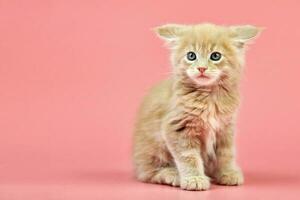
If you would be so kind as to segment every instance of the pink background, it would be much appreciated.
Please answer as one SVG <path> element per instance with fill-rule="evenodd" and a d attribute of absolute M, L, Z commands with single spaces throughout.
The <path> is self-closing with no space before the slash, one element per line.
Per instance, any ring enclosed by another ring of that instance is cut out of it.
<path fill-rule="evenodd" d="M 158 2 L 153 0 L 144 1 L 138 0 L 125 1 L 107 0 L 70 1 L 30 0 L 26 1 L 0 0 L 0 7 L 0 199 L 130 199 L 156 199 L 160 197 L 175 199 L 267 199 L 299 199 L 300 177 L 299 144 L 300 136 L 299 115 L 300 111 L 299 78 L 299 50 L 300 42 L 299 13 L 300 1 L 293 0 L 237 1 L 177 1 L 171 0 Z M 253 24 L 266 27 L 260 38 L 250 48 L 247 55 L 247 64 L 241 89 L 243 98 L 238 124 L 238 149 L 239 161 L 245 172 L 246 182 L 244 186 L 238 187 L 213 186 L 211 190 L 204 192 L 187 192 L 171 187 L 139 183 L 132 178 L 130 153 L 131 149 L 131 135 L 136 110 L 142 97 L 151 85 L 169 74 L 169 64 L 168 51 L 150 29 L 155 26 L 170 22 L 181 23 L 192 23 L 211 22 L 219 24 Z"/>

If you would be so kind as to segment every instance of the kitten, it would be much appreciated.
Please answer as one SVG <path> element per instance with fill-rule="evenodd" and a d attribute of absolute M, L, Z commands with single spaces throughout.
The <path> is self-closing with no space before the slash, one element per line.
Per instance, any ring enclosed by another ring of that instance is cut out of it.
<path fill-rule="evenodd" d="M 244 60 L 244 52 L 246 45 L 260 33 L 261 29 L 250 25 L 225 27 L 211 24 L 185 25 L 168 24 L 155 29 L 157 35 L 166 41 L 171 50 L 171 59 L 173 67 L 173 72 L 171 77 L 155 86 L 145 98 L 138 113 L 134 137 L 134 157 L 135 171 L 137 179 L 146 182 L 179 186 L 183 189 L 190 190 L 207 190 L 210 186 L 210 179 L 216 183 L 224 185 L 239 185 L 243 183 L 243 175 L 235 160 L 234 135 L 235 118 L 239 102 L 239 96 L 238 87 Z"/>

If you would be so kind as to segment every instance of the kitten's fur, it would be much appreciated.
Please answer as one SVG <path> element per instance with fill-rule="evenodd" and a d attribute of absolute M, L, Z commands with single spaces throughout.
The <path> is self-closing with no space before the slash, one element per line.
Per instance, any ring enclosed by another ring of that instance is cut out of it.
<path fill-rule="evenodd" d="M 156 33 L 167 42 L 171 50 L 171 58 L 173 66 L 173 72 L 171 77 L 155 86 L 145 98 L 139 112 L 134 137 L 134 160 L 136 176 L 141 181 L 179 186 L 183 189 L 190 190 L 207 190 L 210 185 L 210 178 L 218 184 L 229 185 L 239 185 L 243 183 L 243 174 L 235 162 L 234 143 L 234 129 L 235 117 L 239 103 L 239 97 L 238 86 L 244 58 L 244 51 L 246 44 L 258 35 L 260 29 L 251 25 L 223 27 L 211 24 L 185 25 L 168 24 L 155 29 Z M 222 58 L 218 63 L 208 59 L 213 50 L 222 53 Z M 185 55 L 190 51 L 196 52 L 197 60 L 193 63 L 188 62 Z M 208 67 L 205 73 L 209 78 L 199 78 L 200 72 L 196 69 L 200 66 Z"/>

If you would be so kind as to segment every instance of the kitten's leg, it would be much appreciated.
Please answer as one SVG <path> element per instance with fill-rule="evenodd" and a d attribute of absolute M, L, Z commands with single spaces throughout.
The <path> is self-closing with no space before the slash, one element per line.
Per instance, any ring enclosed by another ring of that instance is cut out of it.
<path fill-rule="evenodd" d="M 235 158 L 234 140 L 234 136 L 233 127 L 231 126 L 227 128 L 225 132 L 221 134 L 219 139 L 217 141 L 217 148 L 216 152 L 217 160 L 217 166 L 216 170 L 214 174 L 215 180 L 218 184 L 227 185 L 241 185 L 244 181 L 242 172 L 236 163 Z"/>
<path fill-rule="evenodd" d="M 165 138 L 169 149 L 173 157 L 179 172 L 180 180 L 180 188 L 188 190 L 206 190 L 209 188 L 210 184 L 209 178 L 204 174 L 204 167 L 202 159 L 200 155 L 200 143 L 199 138 L 190 135 L 186 133 L 186 130 L 174 131 L 174 127 L 167 125 L 165 128 Z"/>
<path fill-rule="evenodd" d="M 165 156 L 163 161 L 161 157 L 154 156 L 154 155 L 149 153 L 153 151 L 149 151 L 150 148 L 143 146 L 145 148 L 140 148 L 139 150 L 135 152 L 134 157 L 135 167 L 135 171 L 137 179 L 144 182 L 163 184 L 165 184 L 173 186 L 179 186 L 179 178 L 178 171 L 172 162 L 172 157 L 168 154 L 170 156 Z M 163 151 L 155 151 L 156 153 L 161 155 Z M 171 157 L 168 160 L 167 157 Z"/>

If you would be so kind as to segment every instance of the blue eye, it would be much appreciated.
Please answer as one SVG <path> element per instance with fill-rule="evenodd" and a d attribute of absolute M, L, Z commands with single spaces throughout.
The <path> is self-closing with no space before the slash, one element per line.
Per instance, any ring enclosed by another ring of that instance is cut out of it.
<path fill-rule="evenodd" d="M 222 55 L 221 53 L 217 52 L 213 52 L 212 54 L 211 52 L 210 59 L 213 61 L 219 61 L 221 59 Z"/>
<path fill-rule="evenodd" d="M 191 51 L 189 52 L 188 52 L 186 56 L 189 61 L 193 61 L 197 59 L 197 57 L 195 53 Z"/>

